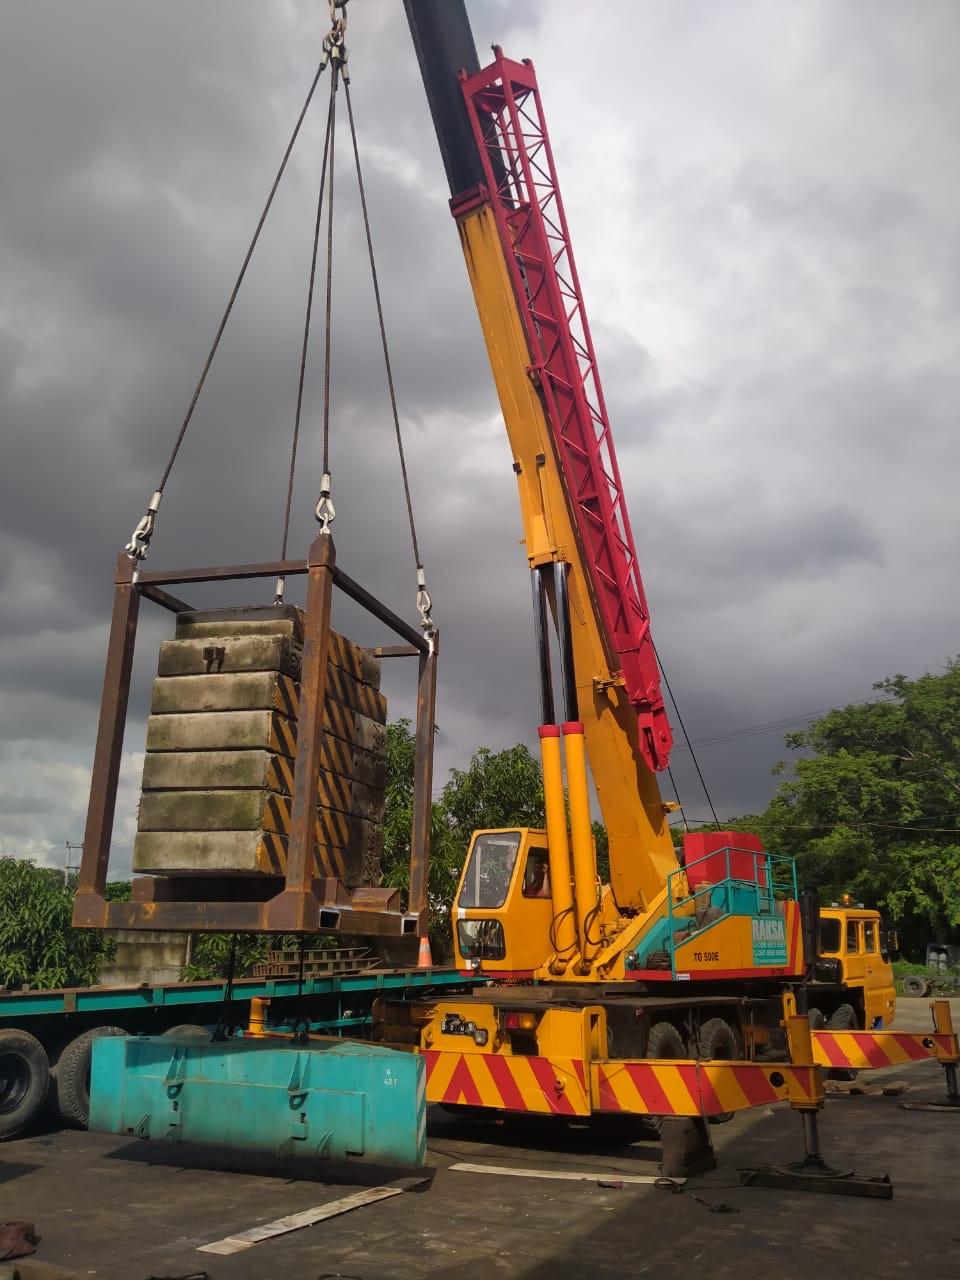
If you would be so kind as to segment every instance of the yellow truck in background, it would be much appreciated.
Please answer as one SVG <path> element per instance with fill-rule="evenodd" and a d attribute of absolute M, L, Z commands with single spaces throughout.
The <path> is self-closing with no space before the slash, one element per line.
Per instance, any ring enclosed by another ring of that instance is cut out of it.
<path fill-rule="evenodd" d="M 877 911 L 862 907 L 832 905 L 821 908 L 819 957 L 807 988 L 808 1012 L 812 1028 L 836 1030 L 878 1029 L 890 1025 L 894 1017 L 896 1004 L 894 978 L 890 957 L 891 936 Z"/>

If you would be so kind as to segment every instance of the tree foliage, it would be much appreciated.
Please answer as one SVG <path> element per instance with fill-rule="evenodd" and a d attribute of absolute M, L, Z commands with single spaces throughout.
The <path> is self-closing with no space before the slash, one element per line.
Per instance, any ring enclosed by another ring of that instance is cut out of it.
<path fill-rule="evenodd" d="M 785 740 L 790 748 L 808 753 L 780 770 L 788 774 L 758 825 L 769 846 L 797 856 L 801 881 L 830 899 L 845 891 L 899 920 L 913 940 L 952 938 L 960 928 L 960 659 L 953 659 L 942 674 L 927 674 L 913 680 L 899 674 L 875 684 L 880 699 L 834 710 Z"/>
<path fill-rule="evenodd" d="M 13 857 L 0 857 L 0 985 L 9 988 L 27 987 L 45 989 L 93 984 L 97 981 L 100 963 L 112 953 L 112 942 L 98 930 L 72 929 L 73 890 L 58 870 L 36 866 L 30 861 Z"/>
<path fill-rule="evenodd" d="M 543 787 L 539 764 L 526 747 L 519 745 L 497 752 L 482 747 L 474 754 L 467 770 L 454 770 L 431 807 L 431 862 L 428 886 L 431 944 L 435 957 L 448 956 L 452 948 L 450 908 L 473 830 L 485 828 L 543 825 Z M 384 829 L 383 882 L 407 890 L 414 783 L 415 739 L 408 719 L 389 724 L 387 738 L 387 800 Z"/>

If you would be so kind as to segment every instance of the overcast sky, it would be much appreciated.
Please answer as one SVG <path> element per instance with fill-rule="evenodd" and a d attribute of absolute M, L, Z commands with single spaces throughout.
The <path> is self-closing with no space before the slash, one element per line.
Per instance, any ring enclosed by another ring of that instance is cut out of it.
<path fill-rule="evenodd" d="M 881 676 L 936 669 L 959 648 L 956 561 L 960 538 L 958 404 L 960 9 L 953 0 L 809 0 L 805 3 L 698 0 L 468 0 L 482 60 L 492 40 L 537 67 L 661 655 L 695 742 L 865 698 Z M 317 59 L 327 14 L 319 0 L 6 0 L 0 20 L 0 476 L 0 851 L 60 864 L 65 840 L 81 840 L 116 556 L 152 493 Z M 511 463 L 447 199 L 445 179 L 399 0 L 351 0 L 349 39 L 355 105 L 423 550 L 442 638 L 439 781 L 478 747 L 535 741 L 538 708 L 527 577 Z M 278 550 L 322 127 L 322 91 L 293 160 L 163 503 L 151 568 L 272 558 Z M 346 570 L 412 618 L 415 584 L 354 195 L 342 151 L 334 283 L 333 456 L 338 559 Z M 770 766 L 785 754 L 779 730 L 703 747 L 702 763 L 722 817 L 760 808 L 774 790 Z M 116 839 L 116 870 L 128 865 L 150 677 L 170 616 L 145 605 Z M 311 362 L 291 553 L 306 549 L 319 479 L 320 359 Z M 691 818 L 705 813 L 683 752 L 676 777 Z M 411 689 L 398 665 L 385 685 L 395 713 L 409 709 Z M 337 624 L 366 643 L 387 637 L 344 609 Z"/>

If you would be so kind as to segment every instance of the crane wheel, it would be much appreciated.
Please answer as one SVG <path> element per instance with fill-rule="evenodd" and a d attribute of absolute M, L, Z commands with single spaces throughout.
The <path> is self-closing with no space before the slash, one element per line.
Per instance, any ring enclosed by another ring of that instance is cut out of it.
<path fill-rule="evenodd" d="M 203 1042 L 210 1042 L 212 1038 L 210 1031 L 205 1027 L 195 1024 L 178 1024 L 161 1032 L 161 1038 L 167 1039 Z"/>
<path fill-rule="evenodd" d="M 826 1019 L 822 1011 L 817 1008 L 808 1008 L 807 1013 L 808 1019 L 811 1030 L 823 1030 L 826 1026 Z"/>
<path fill-rule="evenodd" d="M 648 1035 L 645 1056 L 649 1059 L 681 1059 L 687 1056 L 682 1036 L 672 1023 L 663 1021 L 651 1025 Z M 652 1115 L 648 1117 L 651 1130 L 658 1136 L 661 1130 L 662 1117 L 658 1115 Z"/>
<path fill-rule="evenodd" d="M 93 1042 L 103 1036 L 124 1037 L 128 1034 L 125 1029 L 114 1026 L 99 1026 L 88 1030 L 71 1040 L 61 1049 L 51 1070 L 51 1095 L 57 1112 L 64 1123 L 80 1128 L 86 1128 L 89 1120 L 90 1098 L 90 1080 Z"/>
<path fill-rule="evenodd" d="M 743 1058 L 744 1052 L 741 1039 L 735 1027 L 722 1017 L 713 1017 L 702 1024 L 697 1035 L 695 1045 L 696 1053 L 699 1058 L 707 1060 L 738 1060 Z M 725 1112 L 707 1117 L 709 1123 L 714 1124 L 726 1123 L 733 1119 L 735 1112 Z"/>
<path fill-rule="evenodd" d="M 18 1028 L 0 1029 L 0 1139 L 14 1138 L 35 1119 L 45 1105 L 49 1088 L 49 1066 L 46 1053 L 41 1043 L 29 1033 Z"/>

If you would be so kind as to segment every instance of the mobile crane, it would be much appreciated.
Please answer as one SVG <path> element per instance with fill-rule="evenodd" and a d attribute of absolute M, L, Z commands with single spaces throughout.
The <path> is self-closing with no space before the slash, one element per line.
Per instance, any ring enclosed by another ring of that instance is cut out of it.
<path fill-rule="evenodd" d="M 678 805 L 662 800 L 655 774 L 667 767 L 672 742 L 642 579 L 532 62 L 513 62 L 495 45 L 493 63 L 480 70 L 462 0 L 404 0 L 451 191 L 451 203 L 514 458 L 533 597 L 542 715 L 540 733 L 547 830 L 480 831 L 473 838 L 452 909 L 457 966 L 501 983 L 475 992 L 468 1003 L 385 1007 L 380 1035 L 396 1035 L 395 1017 L 420 1023 L 417 1040 L 435 1059 L 427 1097 L 452 1103 L 482 1094 L 476 1085 L 510 1077 L 496 1062 L 545 1053 L 559 1012 L 603 1008 L 604 1048 L 612 1058 L 754 1059 L 777 1054 L 782 993 L 790 989 L 813 1007 L 834 1026 L 885 1025 L 894 1013 L 889 964 L 876 954 L 877 977 L 859 998 L 829 970 L 816 977 L 819 913 L 815 900 L 798 895 L 794 862 L 765 851 L 758 837 L 740 832 L 687 833 L 678 858 L 667 817 Z M 610 884 L 600 885 L 590 819 L 587 759 L 609 839 Z M 442 1060 L 455 1035 L 469 1041 L 491 1070 L 462 1071 L 453 1084 Z M 548 623 L 555 623 L 562 716 L 556 714 Z"/>

